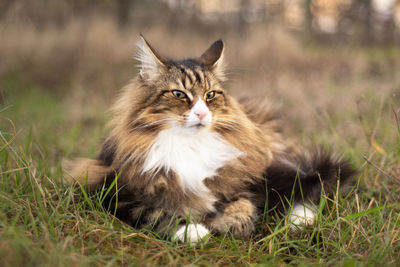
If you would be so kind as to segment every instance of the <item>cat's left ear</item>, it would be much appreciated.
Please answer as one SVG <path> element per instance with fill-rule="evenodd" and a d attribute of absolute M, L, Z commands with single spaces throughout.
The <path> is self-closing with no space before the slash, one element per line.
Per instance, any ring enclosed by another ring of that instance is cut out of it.
<path fill-rule="evenodd" d="M 224 45 L 222 41 L 223 40 L 217 40 L 197 59 L 200 63 L 207 67 L 211 69 L 216 76 L 221 80 L 226 80 L 225 73 L 225 68 L 223 52 L 224 50 Z"/>
<path fill-rule="evenodd" d="M 140 39 L 137 44 L 139 49 L 134 58 L 141 62 L 140 69 L 140 76 L 144 79 L 153 79 L 157 77 L 161 73 L 162 69 L 166 67 L 167 60 L 160 56 L 155 49 L 150 46 L 150 45 L 142 35 L 140 35 Z"/>

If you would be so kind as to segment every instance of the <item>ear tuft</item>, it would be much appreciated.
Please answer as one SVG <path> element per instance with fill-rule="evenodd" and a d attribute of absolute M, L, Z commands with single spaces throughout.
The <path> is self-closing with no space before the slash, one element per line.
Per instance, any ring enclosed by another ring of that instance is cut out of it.
<path fill-rule="evenodd" d="M 216 40 L 198 59 L 199 62 L 207 67 L 209 67 L 219 79 L 223 80 L 227 79 L 225 77 L 225 66 L 223 58 L 224 45 L 222 41 L 223 40 Z"/>
<path fill-rule="evenodd" d="M 164 66 L 165 60 L 160 56 L 158 54 L 150 45 L 141 34 L 140 39 L 137 43 L 138 48 L 139 48 L 134 58 L 140 62 L 140 76 L 145 79 L 152 78 L 156 77 L 160 72 L 160 68 Z"/>

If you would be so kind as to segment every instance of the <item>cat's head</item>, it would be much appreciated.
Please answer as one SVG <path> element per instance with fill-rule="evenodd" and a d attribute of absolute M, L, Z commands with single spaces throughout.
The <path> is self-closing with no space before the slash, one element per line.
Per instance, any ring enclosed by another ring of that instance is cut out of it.
<path fill-rule="evenodd" d="M 221 82 L 225 80 L 224 72 L 223 55 L 224 46 L 221 40 L 214 42 L 200 57 L 181 60 L 175 60 L 167 59 L 162 56 L 141 36 L 140 40 L 138 44 L 139 49 L 136 58 L 140 62 L 139 87 L 144 100 L 141 114 L 136 114 L 143 118 L 147 115 L 150 119 L 153 126 L 159 124 L 174 126 L 179 126 L 185 129 L 189 129 L 198 130 L 215 126 L 219 116 L 220 122 L 224 115 L 228 116 L 230 112 L 229 101 L 225 91 L 222 87 Z"/>

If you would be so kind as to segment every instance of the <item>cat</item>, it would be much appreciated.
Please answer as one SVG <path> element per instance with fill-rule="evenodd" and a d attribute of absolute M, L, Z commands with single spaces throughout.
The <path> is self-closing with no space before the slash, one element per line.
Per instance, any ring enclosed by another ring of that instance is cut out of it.
<path fill-rule="evenodd" d="M 316 214 L 315 207 L 322 194 L 333 194 L 338 184 L 340 191 L 345 192 L 354 185 L 354 170 L 348 161 L 338 158 L 334 154 L 318 149 L 310 153 L 291 143 L 283 136 L 279 118 L 264 101 L 245 98 L 236 101 L 224 88 L 225 77 L 223 54 L 224 46 L 221 40 L 214 42 L 200 57 L 181 60 L 173 60 L 161 56 L 141 35 L 136 58 L 140 63 L 140 71 L 137 77 L 123 89 L 112 110 L 114 116 L 111 122 L 111 131 L 103 144 L 97 159 L 78 159 L 68 162 L 65 167 L 70 181 L 81 183 L 90 193 L 106 188 L 111 189 L 104 203 L 121 220 L 137 228 L 149 227 L 163 237 L 184 242 L 196 243 L 209 234 L 231 233 L 235 237 L 244 238 L 250 236 L 255 228 L 255 220 L 266 210 L 280 210 L 288 214 L 291 228 L 313 224 Z"/>

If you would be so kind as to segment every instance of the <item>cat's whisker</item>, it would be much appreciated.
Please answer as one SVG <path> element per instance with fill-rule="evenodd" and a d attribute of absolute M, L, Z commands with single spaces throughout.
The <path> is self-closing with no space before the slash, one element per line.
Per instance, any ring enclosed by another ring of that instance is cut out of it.
<path fill-rule="evenodd" d="M 151 127 L 157 127 L 161 126 L 165 124 L 165 122 L 172 121 L 169 119 L 160 119 L 162 120 L 153 121 L 140 124 L 137 126 L 131 129 L 131 131 L 135 131 Z"/>
<path fill-rule="evenodd" d="M 231 233 L 236 237 L 246 238 L 253 232 L 255 223 L 267 206 L 281 208 L 280 199 L 289 199 L 295 201 L 293 211 L 288 215 L 294 225 L 314 223 L 313 204 L 318 204 L 320 196 L 334 192 L 340 173 L 340 185 L 353 185 L 353 170 L 348 162 L 323 151 L 317 151 L 312 154 L 301 152 L 283 137 L 275 125 L 278 121 L 267 105 L 257 101 L 238 102 L 225 91 L 221 82 L 225 80 L 223 58 L 223 43 L 219 39 L 199 57 L 181 61 L 169 60 L 159 55 L 141 35 L 137 59 L 142 63 L 138 78 L 125 88 L 114 108 L 115 116 L 111 124 L 114 128 L 106 139 L 96 160 L 80 159 L 72 163 L 70 174 L 90 191 L 104 190 L 119 192 L 118 199 L 113 197 L 102 204 L 110 208 L 117 200 L 121 203 L 129 203 L 122 206 L 115 206 L 115 215 L 136 228 L 152 226 L 157 234 L 169 236 L 180 241 L 198 242 L 207 235 L 209 230 L 222 234 Z M 175 232 L 165 229 L 166 225 L 182 226 Z M 300 203 L 301 199 L 307 199 L 308 203 Z M 200 124 L 209 127 L 196 127 Z"/>
<path fill-rule="evenodd" d="M 228 119 L 219 119 L 221 120 L 216 120 L 218 121 L 232 124 L 233 125 L 239 125 L 236 121 Z"/>
<path fill-rule="evenodd" d="M 227 121 L 238 124 L 239 122 L 238 123 L 237 119 L 232 116 L 218 116 L 216 119 L 216 120 Z"/>
<path fill-rule="evenodd" d="M 239 125 L 236 121 L 227 119 L 217 119 L 216 122 L 220 122 L 227 123 L 234 125 Z"/>
<path fill-rule="evenodd" d="M 139 115 L 137 115 L 139 116 L 132 121 L 133 122 L 139 120 L 149 120 L 160 119 L 165 118 L 165 115 L 163 114 L 154 114 L 150 113 L 150 114 L 143 113 Z"/>
<path fill-rule="evenodd" d="M 156 125 L 161 124 L 161 121 L 155 121 L 153 122 L 147 122 L 139 124 L 135 127 L 131 129 L 132 131 L 135 130 L 141 129 Z"/>
<path fill-rule="evenodd" d="M 232 119 L 234 117 L 229 117 L 219 116 L 217 117 L 216 117 L 215 121 L 218 122 L 225 122 L 233 124 L 239 125 L 239 122 L 236 121 L 238 120 Z"/>
<path fill-rule="evenodd" d="M 244 130 L 242 129 L 236 125 L 229 122 L 220 121 L 216 121 L 215 124 L 217 126 L 219 126 L 223 128 L 232 130 L 236 131 L 241 132 Z"/>

